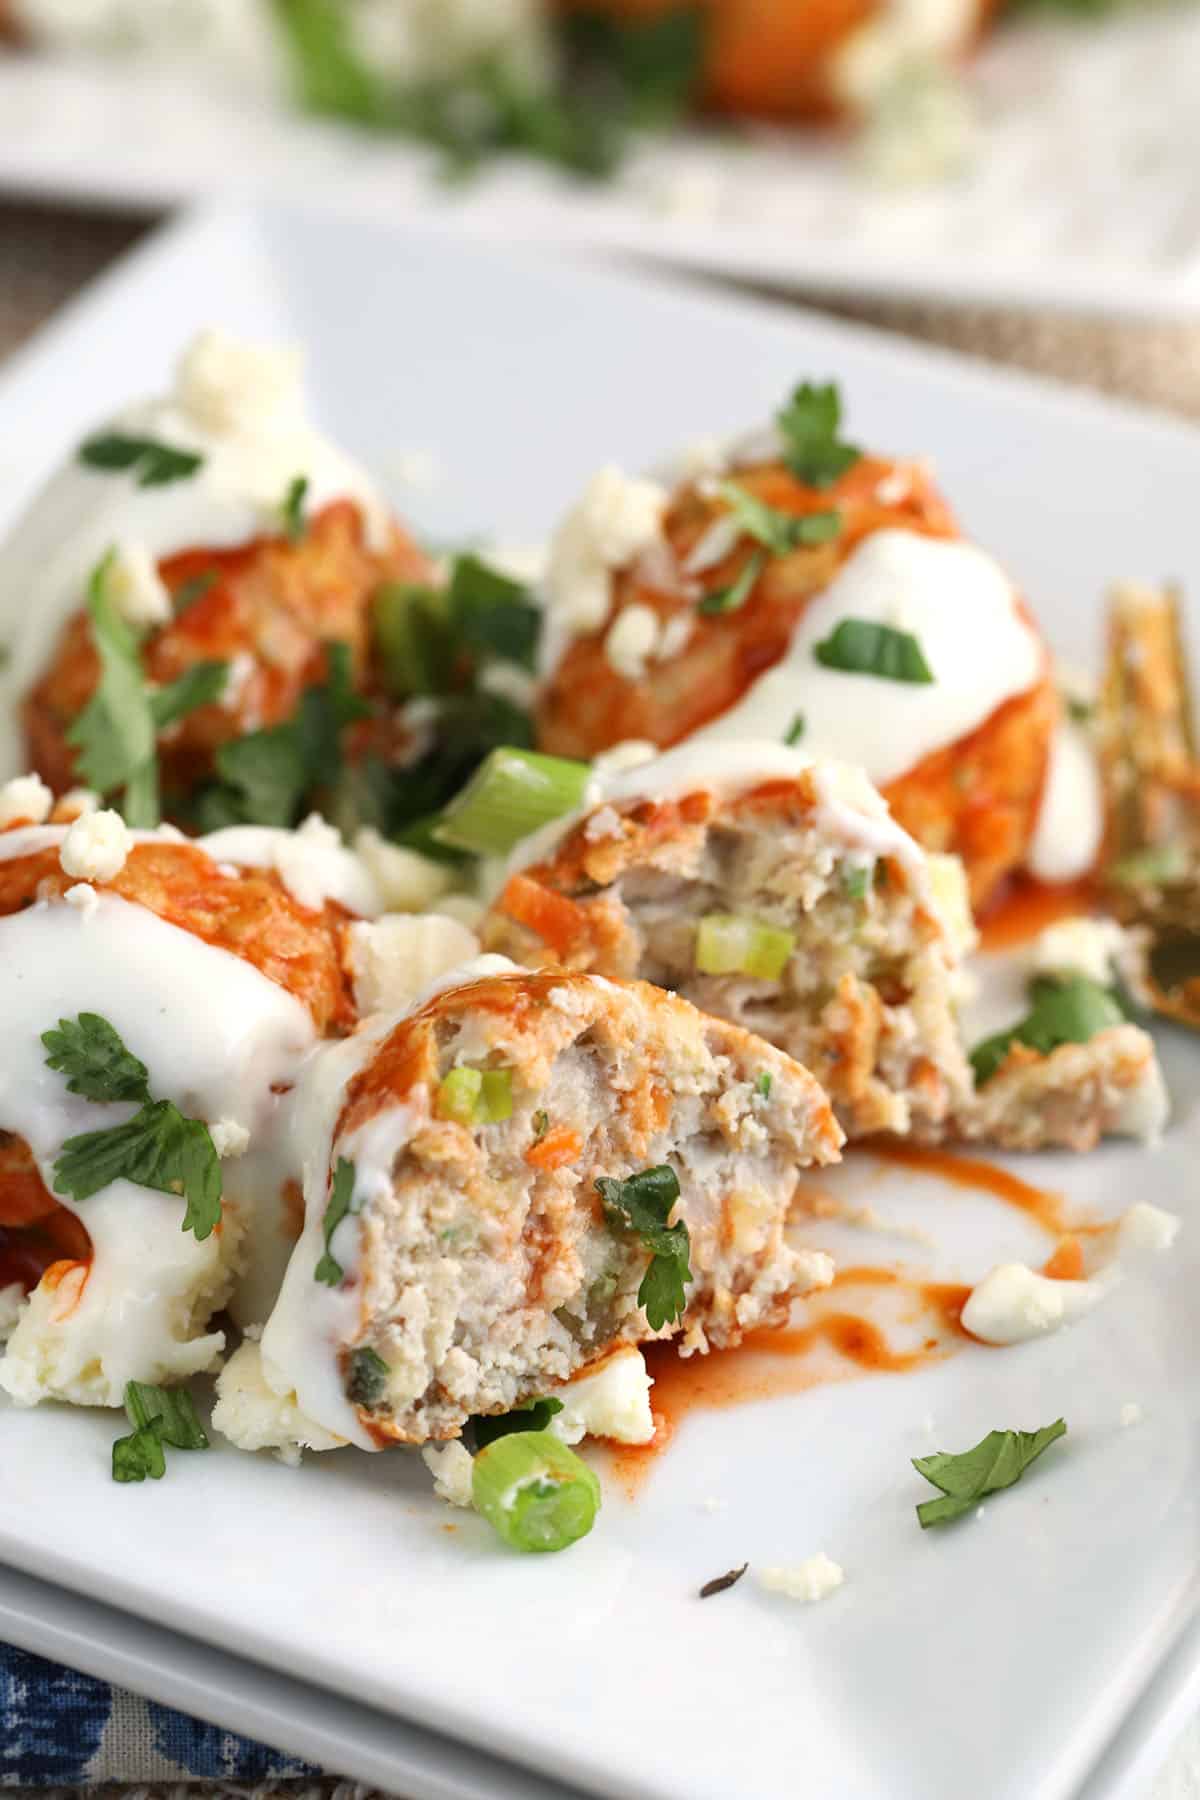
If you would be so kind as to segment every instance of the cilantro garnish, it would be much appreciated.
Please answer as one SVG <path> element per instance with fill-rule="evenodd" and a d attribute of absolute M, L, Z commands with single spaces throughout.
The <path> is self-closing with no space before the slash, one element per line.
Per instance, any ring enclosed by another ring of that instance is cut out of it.
<path fill-rule="evenodd" d="M 806 719 L 803 712 L 796 712 L 784 736 L 784 742 L 786 746 L 793 747 L 803 739 L 806 728 Z"/>
<path fill-rule="evenodd" d="M 969 1054 L 978 1087 L 983 1085 L 997 1073 L 1013 1045 L 1022 1044 L 1045 1056 L 1065 1043 L 1086 1043 L 1099 1032 L 1124 1022 L 1126 1016 L 1114 992 L 1081 975 L 1064 980 L 1039 976 L 1030 985 L 1031 1011 L 1016 1025 L 984 1040 Z"/>
<path fill-rule="evenodd" d="M 835 384 L 818 385 L 803 383 L 796 387 L 788 403 L 775 417 L 784 442 L 784 461 L 798 479 L 813 487 L 824 488 L 833 484 L 859 460 L 861 451 L 840 439 L 841 405 L 839 392 Z"/>
<path fill-rule="evenodd" d="M 104 797 L 123 792 L 121 810 L 130 826 L 151 829 L 160 822 L 156 734 L 220 695 L 228 678 L 228 663 L 216 661 L 198 662 L 176 681 L 158 690 L 149 687 L 142 668 L 138 637 L 119 615 L 108 592 L 107 577 L 114 556 L 111 551 L 97 566 L 89 581 L 88 602 L 93 637 L 100 663 L 100 678 L 90 698 L 67 731 L 67 741 L 77 753 L 78 770 L 88 784 Z"/>
<path fill-rule="evenodd" d="M 725 482 L 720 485 L 720 492 L 741 530 L 775 555 L 783 555 L 799 547 L 825 543 L 838 535 L 842 527 L 842 516 L 836 509 L 801 515 L 792 514 L 770 505 L 736 483 Z"/>
<path fill-rule="evenodd" d="M 219 1161 L 207 1125 L 182 1114 L 172 1102 L 151 1098 L 146 1067 L 129 1051 L 115 1029 L 100 1014 L 84 1013 L 43 1034 L 47 1066 L 68 1076 L 67 1089 L 95 1102 L 139 1102 L 139 1111 L 120 1125 L 67 1138 L 53 1169 L 56 1190 L 79 1203 L 120 1178 L 157 1191 L 184 1196 L 186 1203 L 182 1230 L 191 1230 L 199 1241 L 206 1240 L 221 1218 L 222 1180 Z"/>
<path fill-rule="evenodd" d="M 672 1209 L 681 1194 L 678 1177 L 668 1165 L 656 1165 L 625 1179 L 598 1178 L 595 1183 L 611 1226 L 635 1234 L 652 1256 L 638 1291 L 638 1303 L 644 1308 L 650 1328 L 656 1331 L 682 1315 L 686 1304 L 685 1286 L 693 1279 L 689 1264 L 690 1238 L 686 1222 L 666 1225 Z"/>
<path fill-rule="evenodd" d="M 306 475 L 298 475 L 289 484 L 281 510 L 285 534 L 291 542 L 296 543 L 303 538 L 306 528 L 305 502 L 310 483 Z"/>
<path fill-rule="evenodd" d="M 166 1466 L 164 1445 L 186 1450 L 201 1450 L 209 1448 L 209 1440 L 199 1421 L 191 1396 L 183 1389 L 168 1390 L 130 1380 L 125 1386 L 124 1405 L 127 1417 L 134 1428 L 132 1433 L 115 1441 L 112 1448 L 112 1477 L 119 1483 L 163 1478 Z"/>
<path fill-rule="evenodd" d="M 305 690 L 295 715 L 284 723 L 259 730 L 222 746 L 214 757 L 218 780 L 200 791 L 194 806 L 201 828 L 211 831 L 231 824 L 252 823 L 283 827 L 294 826 L 316 789 L 334 787 L 342 771 L 341 734 L 347 726 L 369 715 L 371 709 L 354 690 L 349 645 L 330 642 L 326 647 L 327 683 Z"/>
<path fill-rule="evenodd" d="M 355 1165 L 350 1161 L 341 1157 L 334 1173 L 330 1194 L 323 1218 L 324 1251 L 314 1270 L 314 1279 L 326 1285 L 337 1287 L 344 1278 L 344 1270 L 332 1255 L 330 1246 L 337 1229 L 346 1217 L 356 1215 L 362 1204 L 354 1205 Z"/>
<path fill-rule="evenodd" d="M 469 1422 L 477 1451 L 497 1439 L 516 1432 L 545 1430 L 554 1416 L 563 1411 L 563 1402 L 557 1398 L 547 1397 L 536 1400 L 528 1406 L 500 1415 L 474 1415 Z"/>
<path fill-rule="evenodd" d="M 450 694 L 468 685 L 492 662 L 511 662 L 530 672 L 534 671 L 542 614 L 526 586 L 504 575 L 470 553 L 454 559 L 449 587 L 445 590 L 396 583 L 382 589 L 374 602 L 374 625 L 388 685 L 397 697 Z"/>
<path fill-rule="evenodd" d="M 698 603 L 697 610 L 704 615 L 722 615 L 739 610 L 745 603 L 762 573 L 767 561 L 767 554 L 758 550 L 748 558 L 741 571 L 734 581 L 725 587 L 705 595 Z"/>
<path fill-rule="evenodd" d="M 913 1460 L 914 1469 L 941 1492 L 938 1498 L 920 1503 L 915 1510 L 923 1528 L 951 1521 L 972 1510 L 984 1497 L 1013 1485 L 1049 1445 L 1066 1434 L 1068 1428 L 1063 1418 L 1035 1432 L 1000 1430 L 991 1432 L 969 1451 L 957 1454 L 940 1452 Z"/>
<path fill-rule="evenodd" d="M 843 884 L 847 897 L 860 902 L 866 897 L 870 885 L 872 865 L 858 864 L 845 868 L 843 875 Z"/>
<path fill-rule="evenodd" d="M 934 679 L 918 640 L 911 634 L 873 621 L 851 618 L 840 621 L 830 636 L 813 647 L 815 659 L 824 666 L 845 672 L 860 674 L 911 684 L 932 684 Z"/>
<path fill-rule="evenodd" d="M 105 471 L 136 472 L 138 487 L 163 486 L 194 475 L 205 460 L 202 454 L 181 450 L 149 437 L 111 432 L 94 436 L 83 443 L 78 452 L 79 460 L 88 466 Z"/>
<path fill-rule="evenodd" d="M 764 1071 L 757 1077 L 754 1088 L 755 1094 L 765 1099 L 770 1097 L 773 1084 L 773 1075 L 768 1071 Z"/>

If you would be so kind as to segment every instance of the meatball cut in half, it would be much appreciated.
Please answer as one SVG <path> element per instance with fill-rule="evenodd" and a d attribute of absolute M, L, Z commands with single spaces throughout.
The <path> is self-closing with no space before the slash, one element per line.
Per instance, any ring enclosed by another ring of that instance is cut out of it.
<path fill-rule="evenodd" d="M 735 1344 L 747 1330 L 784 1322 L 792 1298 L 831 1279 L 829 1258 L 790 1249 L 783 1229 L 802 1168 L 836 1161 L 841 1135 L 824 1094 L 806 1070 L 752 1035 L 645 984 L 566 973 L 530 973 L 492 956 L 467 966 L 365 1050 L 310 1165 L 305 1229 L 261 1345 L 267 1383 L 325 1431 L 368 1448 L 457 1436 L 470 1415 L 519 1409 L 623 1344 L 680 1334 L 685 1352 Z"/>
<path fill-rule="evenodd" d="M 953 1012 L 954 975 L 969 924 L 958 866 L 933 866 L 860 773 L 841 764 L 815 762 L 778 744 L 684 748 L 594 784 L 602 796 L 587 811 L 525 843 L 482 928 L 485 944 L 532 965 L 551 963 L 623 977 L 638 976 L 678 992 L 703 1010 L 753 1030 L 806 1065 L 825 1089 L 848 1135 L 938 1129 L 970 1092 L 971 1081 Z"/>
<path fill-rule="evenodd" d="M 559 528 L 547 567 L 544 677 L 537 713 L 538 748 L 587 761 L 623 741 L 646 740 L 664 749 L 688 740 L 768 738 L 860 766 L 885 796 L 899 822 L 928 849 L 961 856 L 976 909 L 1026 857 L 1040 802 L 1058 704 L 1044 645 L 1020 594 L 994 559 L 962 538 L 924 468 L 863 454 L 838 439 L 835 390 L 800 387 L 770 429 L 721 453 L 717 466 L 668 492 L 603 470 Z"/>
<path fill-rule="evenodd" d="M 127 1380 L 173 1383 L 213 1366 L 225 1342 L 209 1322 L 249 1272 L 262 1279 L 273 1260 L 276 1290 L 301 1220 L 287 1230 L 286 1183 L 295 1178 L 285 1136 L 286 1095 L 322 1037 L 350 1030 L 358 1018 L 348 958 L 349 900 L 368 898 L 348 856 L 299 832 L 225 832 L 204 844 L 168 832 L 130 835 L 115 812 L 95 812 L 67 825 L 33 824 L 0 833 L 0 962 L 8 973 L 0 1019 L 0 1288 L 19 1285 L 28 1293 L 0 1364 L 0 1389 L 22 1405 L 48 1398 L 118 1406 Z M 0 806 L 19 787 L 34 795 L 41 784 L 27 780 L 0 791 Z"/>

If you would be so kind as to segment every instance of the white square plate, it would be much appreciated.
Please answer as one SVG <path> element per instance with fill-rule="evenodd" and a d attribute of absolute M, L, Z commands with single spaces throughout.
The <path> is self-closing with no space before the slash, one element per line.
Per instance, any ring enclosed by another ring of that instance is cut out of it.
<path fill-rule="evenodd" d="M 1090 1158 L 1025 1158 L 1020 1172 L 1107 1216 L 1144 1197 L 1186 1215 L 1180 1246 L 1071 1334 L 1006 1352 L 968 1349 L 917 1374 L 867 1378 L 687 1419 L 632 1504 L 611 1481 L 597 1530 L 565 1556 L 526 1560 L 502 1552 L 481 1520 L 440 1507 L 416 1458 L 317 1456 L 299 1473 L 225 1449 L 176 1462 L 163 1486 L 115 1487 L 108 1476 L 111 1414 L 0 1411 L 0 1557 L 23 1571 L 592 1792 L 657 1800 L 800 1793 L 825 1797 L 1018 1800 L 1124 1793 L 1200 1673 L 1195 1553 L 1200 1529 L 1199 1234 L 1193 1226 L 1200 1062 L 1193 1043 L 1163 1034 L 1176 1120 L 1160 1150 L 1110 1147 Z M 645 466 L 679 441 L 764 417 L 798 377 L 839 379 L 857 439 L 901 452 L 929 451 L 970 532 L 999 552 L 1027 589 L 1057 647 L 1079 662 L 1096 655 L 1098 593 L 1114 574 L 1169 572 L 1200 591 L 1200 438 L 1187 428 L 793 312 L 560 265 L 514 260 L 439 236 L 281 214 L 217 214 L 174 228 L 93 289 L 0 376 L 5 508 L 109 405 L 159 384 L 180 341 L 204 321 L 307 343 L 316 415 L 385 473 L 403 451 L 433 451 L 448 475 L 434 493 L 395 497 L 430 535 L 537 539 L 599 461 Z M 1008 1255 L 1044 1256 L 1036 1231 L 1012 1211 L 857 1156 L 842 1186 L 933 1235 L 937 1251 L 899 1250 L 967 1280 Z M 1063 1413 L 1071 1433 L 1020 1486 L 957 1528 L 922 1534 L 912 1512 L 923 1491 L 908 1459 L 936 1447 L 963 1449 L 993 1426 L 1038 1426 Z M 803 1608 L 745 1583 L 701 1606 L 697 1585 L 735 1563 L 787 1563 L 823 1548 L 847 1569 L 846 1586 L 820 1607 Z M 1144 1413 L 1136 1429 L 1118 1424 L 1128 1401 Z"/>
<path fill-rule="evenodd" d="M 447 187 L 430 152 L 412 143 L 297 115 L 254 84 L 116 56 L 41 59 L 0 55 L 0 189 L 112 206 L 161 207 L 198 199 L 318 202 L 388 222 L 450 215 L 460 228 L 511 246 L 515 241 L 631 253 L 749 280 L 801 289 L 1173 316 L 1197 316 L 1200 306 L 1200 4 L 1128 7 L 1109 18 L 1010 21 L 992 36 L 965 79 L 978 126 L 964 172 L 911 187 L 865 177 L 854 146 L 837 132 L 753 130 L 739 135 L 686 129 L 638 148 L 615 181 L 588 186 L 522 158 L 494 163 L 475 180 Z"/>

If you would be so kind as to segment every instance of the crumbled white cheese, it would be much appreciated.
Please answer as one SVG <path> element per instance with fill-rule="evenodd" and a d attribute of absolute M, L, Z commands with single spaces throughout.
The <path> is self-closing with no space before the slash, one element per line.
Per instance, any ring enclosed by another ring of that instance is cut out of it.
<path fill-rule="evenodd" d="M 1161 1252 L 1173 1247 L 1181 1228 L 1181 1218 L 1150 1203 L 1138 1202 L 1129 1207 L 1121 1217 L 1118 1226 L 1118 1245 L 1121 1252 Z"/>
<path fill-rule="evenodd" d="M 1143 1418 L 1143 1411 L 1139 1403 L 1131 1400 L 1123 1404 L 1120 1410 L 1119 1421 L 1122 1428 L 1130 1428 L 1140 1423 Z"/>
<path fill-rule="evenodd" d="M 622 834 L 621 818 L 614 808 L 605 804 L 599 808 L 586 819 L 583 829 L 584 838 L 589 842 L 596 842 L 620 838 Z"/>
<path fill-rule="evenodd" d="M 425 915 L 394 914 L 376 921 L 355 923 L 348 932 L 348 961 L 361 1014 L 403 1009 L 439 977 L 478 956 L 480 943 L 472 932 L 455 920 L 437 913 Z"/>
<path fill-rule="evenodd" d="M 570 637 L 599 629 L 608 614 L 610 598 L 610 572 L 626 564 L 658 539 L 668 494 L 657 483 L 629 478 L 614 466 L 606 466 L 593 477 L 579 502 L 563 521 L 552 542 L 545 582 L 548 606 L 543 654 L 551 668 Z"/>
<path fill-rule="evenodd" d="M 718 475 L 726 470 L 728 455 L 728 440 L 716 434 L 702 434 L 684 444 L 675 455 L 672 468 L 673 477 L 682 481 L 695 480 L 703 476 Z"/>
<path fill-rule="evenodd" d="M 1104 986 L 1111 982 L 1114 964 L 1128 947 L 1126 932 L 1114 920 L 1080 916 L 1065 919 L 1049 927 L 1036 938 L 1031 951 L 1034 972 L 1064 977 L 1082 976 Z"/>
<path fill-rule="evenodd" d="M 806 1603 L 815 1603 L 825 1598 L 843 1584 L 845 1577 L 843 1569 L 823 1552 L 819 1552 L 797 1565 L 766 1567 L 758 1571 L 759 1582 L 766 1589 Z"/>
<path fill-rule="evenodd" d="M 372 877 L 387 911 L 426 912 L 452 885 L 453 877 L 448 867 L 407 848 L 389 843 L 372 827 L 363 827 L 353 839 L 353 849 Z"/>
<path fill-rule="evenodd" d="M 302 356 L 298 348 L 256 345 L 239 340 L 220 328 L 203 330 L 185 349 L 177 366 L 175 388 L 177 405 L 203 430 L 221 434 L 251 433 L 299 424 L 303 419 Z"/>
<path fill-rule="evenodd" d="M 1170 1114 L 1170 1101 L 1161 1067 L 1156 1057 L 1151 1057 L 1141 1078 L 1122 1095 L 1119 1111 L 1109 1127 L 1110 1135 L 1128 1137 L 1153 1144 L 1160 1139 Z"/>
<path fill-rule="evenodd" d="M 81 815 L 71 824 L 60 848 L 60 863 L 64 872 L 83 881 L 111 881 L 121 872 L 132 846 L 132 839 L 120 813 L 107 809 Z"/>
<path fill-rule="evenodd" d="M 135 629 L 151 628 L 167 622 L 172 616 L 171 596 L 159 574 L 154 560 L 144 545 L 130 540 L 118 541 L 106 568 L 105 589 L 121 617 Z"/>
<path fill-rule="evenodd" d="M 562 1403 L 563 1410 L 550 1419 L 549 1430 L 567 1444 L 575 1444 L 585 1436 L 604 1437 L 625 1444 L 646 1444 L 653 1440 L 655 1429 L 649 1398 L 652 1381 L 641 1352 L 631 1346 L 615 1351 L 596 1371 L 583 1373 L 551 1396 Z"/>
<path fill-rule="evenodd" d="M 250 1144 L 250 1132 L 244 1125 L 233 1119 L 222 1119 L 212 1123 L 209 1127 L 209 1134 L 218 1157 L 222 1159 L 239 1157 L 244 1155 Z"/>
<path fill-rule="evenodd" d="M 26 1299 L 24 1288 L 19 1282 L 0 1287 L 0 1346 L 5 1345 L 15 1329 Z"/>
<path fill-rule="evenodd" d="M 78 909 L 87 918 L 97 911 L 99 901 L 99 897 L 95 888 L 87 882 L 74 884 L 66 890 L 63 897 L 66 903 Z"/>
<path fill-rule="evenodd" d="M 49 816 L 53 802 L 53 796 L 48 786 L 35 774 L 13 778 L 0 786 L 0 830 L 5 830 L 19 824 L 41 825 Z"/>
<path fill-rule="evenodd" d="M 695 615 L 690 610 L 675 614 L 662 625 L 655 657 L 660 661 L 670 661 L 682 652 L 693 634 L 695 623 Z"/>
<path fill-rule="evenodd" d="M 218 865 L 274 870 L 293 899 L 308 909 L 320 912 L 327 902 L 334 902 L 363 917 L 375 917 L 382 909 L 381 897 L 371 873 L 359 856 L 344 845 L 339 831 L 314 812 L 295 831 L 261 826 L 232 826 L 217 831 L 197 841 Z"/>
<path fill-rule="evenodd" d="M 460 1441 L 450 1441 L 443 1446 L 429 1445 L 422 1448 L 421 1455 L 423 1461 L 434 1477 L 434 1490 L 436 1495 L 450 1504 L 462 1508 L 471 1508 L 473 1504 L 473 1458 Z"/>
<path fill-rule="evenodd" d="M 249 1451 L 272 1450 L 287 1466 L 299 1466 L 302 1450 L 327 1451 L 345 1446 L 345 1440 L 327 1431 L 301 1412 L 294 1394 L 283 1398 L 271 1389 L 263 1377 L 260 1343 L 247 1339 L 228 1360 L 216 1380 L 217 1399 L 212 1414 L 213 1427 L 238 1448 Z"/>
<path fill-rule="evenodd" d="M 69 790 L 54 803 L 52 818 L 53 822 L 69 824 L 82 815 L 100 810 L 101 798 L 94 790 L 83 787 L 76 787 Z"/>

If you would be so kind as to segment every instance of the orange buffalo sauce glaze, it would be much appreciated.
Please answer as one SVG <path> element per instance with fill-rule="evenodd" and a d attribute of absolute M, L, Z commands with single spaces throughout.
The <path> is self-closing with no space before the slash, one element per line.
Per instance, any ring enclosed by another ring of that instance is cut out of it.
<path fill-rule="evenodd" d="M 996 951 L 1015 947 L 1032 939 L 1059 920 L 1091 911 L 1095 904 L 1095 882 L 1086 877 L 1071 883 L 1057 884 L 1042 883 L 1027 875 L 1020 875 L 1013 878 L 996 904 L 990 907 L 979 921 L 980 947 L 985 951 Z"/>
<path fill-rule="evenodd" d="M 817 1386 L 866 1374 L 903 1374 L 941 1360 L 970 1338 L 960 1320 L 972 1284 L 926 1279 L 897 1268 L 862 1265 L 839 1268 L 831 1287 L 806 1301 L 807 1321 L 795 1328 L 751 1332 L 736 1349 L 682 1359 L 670 1342 L 642 1347 L 654 1385 L 650 1396 L 657 1434 L 649 1446 L 615 1448 L 610 1468 L 631 1498 L 683 1420 L 691 1413 L 801 1393 Z M 870 1153 L 886 1162 L 940 1178 L 952 1185 L 981 1191 L 1022 1212 L 1060 1242 L 1043 1269 L 1049 1276 L 1072 1280 L 1084 1271 L 1079 1238 L 1066 1232 L 1062 1199 L 984 1161 L 907 1144 L 871 1144 Z M 902 1349 L 893 1344 L 879 1321 L 868 1316 L 872 1292 L 889 1294 L 894 1317 L 919 1330 Z"/>

